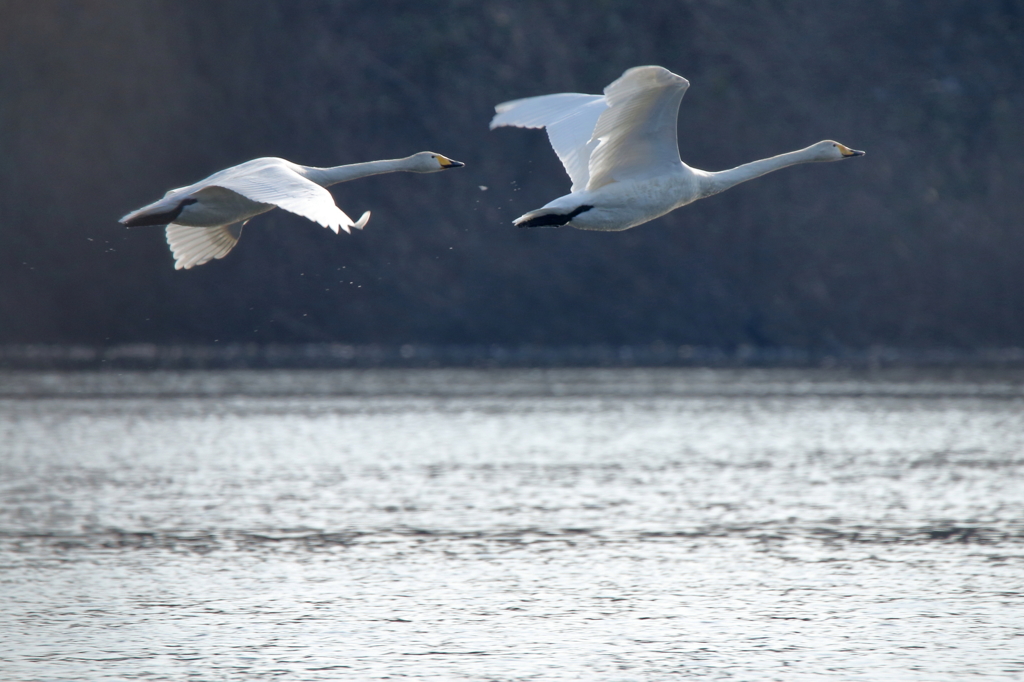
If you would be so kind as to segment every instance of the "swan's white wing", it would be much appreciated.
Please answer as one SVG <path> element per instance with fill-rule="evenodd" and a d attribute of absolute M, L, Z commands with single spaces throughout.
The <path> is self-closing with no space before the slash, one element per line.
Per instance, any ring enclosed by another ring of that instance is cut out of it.
<path fill-rule="evenodd" d="M 645 66 L 630 69 L 604 89 L 604 97 L 608 106 L 596 123 L 593 134 L 598 143 L 590 156 L 588 190 L 593 190 L 616 181 L 662 174 L 678 168 L 680 163 L 677 138 L 677 119 L 680 102 L 689 84 L 687 80 L 661 67 Z"/>
<path fill-rule="evenodd" d="M 223 257 L 236 245 L 244 223 L 214 227 L 196 227 L 172 224 L 165 228 L 166 239 L 175 259 L 175 269 L 188 269 L 215 259 Z"/>
<path fill-rule="evenodd" d="M 220 172 L 204 181 L 204 185 L 221 187 L 235 192 L 252 201 L 274 205 L 318 223 L 338 233 L 340 227 L 349 233 L 354 223 L 335 203 L 332 196 L 328 190 L 307 179 L 278 159 L 258 159 Z"/>
<path fill-rule="evenodd" d="M 550 143 L 572 180 L 572 192 L 587 187 L 589 175 L 588 171 L 591 153 L 598 143 L 591 139 L 596 122 L 607 107 L 604 96 L 573 93 L 560 93 L 516 100 L 503 103 L 495 106 L 496 114 L 490 125 L 491 129 L 501 126 L 510 126 L 530 128 L 546 128 Z"/>

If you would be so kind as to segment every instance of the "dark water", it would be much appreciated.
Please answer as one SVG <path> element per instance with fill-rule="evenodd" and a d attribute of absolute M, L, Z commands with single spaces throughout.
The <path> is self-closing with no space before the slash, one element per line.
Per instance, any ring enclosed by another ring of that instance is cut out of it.
<path fill-rule="evenodd" d="M 123 374 L 0 373 L 0 676 L 7 680 L 360 680 L 391 679 L 444 680 L 944 680 L 1024 678 L 1024 379 L 1020 374 L 851 374 L 817 371 L 674 370 L 232 372 Z"/>

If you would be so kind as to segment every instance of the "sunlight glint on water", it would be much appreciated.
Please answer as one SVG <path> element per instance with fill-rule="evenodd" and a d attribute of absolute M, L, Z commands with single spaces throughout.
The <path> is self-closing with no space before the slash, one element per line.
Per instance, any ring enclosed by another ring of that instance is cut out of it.
<path fill-rule="evenodd" d="M 483 372 L 482 371 L 92 375 L 4 374 L 0 388 L 0 633 L 0 678 L 15 680 L 188 679 L 373 679 L 405 675 L 420 679 L 659 679 L 666 678 L 931 680 L 1014 679 L 1024 674 L 1024 629 L 1019 618 L 1024 547 L 1024 394 L 1020 382 L 927 377 L 861 378 L 812 372 L 711 372 L 690 370 Z"/>

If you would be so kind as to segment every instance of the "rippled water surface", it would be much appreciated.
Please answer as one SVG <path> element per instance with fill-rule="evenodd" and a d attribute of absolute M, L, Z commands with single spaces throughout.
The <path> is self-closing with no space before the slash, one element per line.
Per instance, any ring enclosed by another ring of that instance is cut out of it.
<path fill-rule="evenodd" d="M 514 371 L 392 370 L 320 372 L 0 374 L 0 676 L 7 680 L 365 680 L 405 678 L 431 680 L 951 680 L 1024 678 L 1024 383 L 1020 374 L 852 374 L 840 372 L 671 369 Z"/>

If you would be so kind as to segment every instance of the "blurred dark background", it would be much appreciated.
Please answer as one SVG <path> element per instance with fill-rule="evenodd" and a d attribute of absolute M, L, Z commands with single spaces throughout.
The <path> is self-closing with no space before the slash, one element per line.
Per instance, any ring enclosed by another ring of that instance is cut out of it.
<path fill-rule="evenodd" d="M 1004 347 L 1024 345 L 1024 1 L 618 0 L 543 1 L 467 0 L 348 2 L 273 0 L 0 0 L 0 343 L 98 344 L 165 343 L 682 344 L 727 348 Z M 598 93 L 628 67 L 659 64 L 691 80 L 679 117 L 681 158 L 694 167 L 719 170 L 831 138 L 869 153 L 853 162 L 787 168 L 624 233 L 514 229 L 511 219 L 567 192 L 570 184 L 541 130 L 487 129 L 496 102 L 561 91 Z M 323 167 L 434 150 L 467 163 L 466 169 L 433 175 L 394 174 L 338 185 L 331 191 L 347 213 L 374 212 L 365 232 L 342 236 L 279 210 L 255 219 L 228 258 L 177 272 L 160 228 L 125 229 L 119 216 L 222 168 L 259 156 L 278 156 Z"/>

